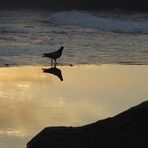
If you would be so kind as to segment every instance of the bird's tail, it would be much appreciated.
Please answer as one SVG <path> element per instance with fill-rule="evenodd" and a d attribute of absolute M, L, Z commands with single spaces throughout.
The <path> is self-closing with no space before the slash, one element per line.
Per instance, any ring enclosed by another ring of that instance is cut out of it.
<path fill-rule="evenodd" d="M 47 53 L 43 53 L 42 57 L 48 57 L 48 54 Z"/>

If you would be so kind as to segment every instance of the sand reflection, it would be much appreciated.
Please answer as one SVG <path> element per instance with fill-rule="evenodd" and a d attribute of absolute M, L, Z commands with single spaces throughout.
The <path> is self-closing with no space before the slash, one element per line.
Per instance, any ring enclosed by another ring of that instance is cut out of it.
<path fill-rule="evenodd" d="M 112 116 L 122 111 L 147 99 L 148 95 L 148 81 L 147 77 L 148 73 L 148 66 L 132 66 L 110 65 L 97 66 L 95 65 L 83 65 L 71 67 L 65 66 L 55 68 L 61 71 L 61 78 L 57 78 L 52 74 L 43 73 L 42 68 L 50 71 L 48 67 L 33 67 L 29 66 L 23 67 L 18 67 L 0 68 L 0 137 L 9 137 L 28 138 L 28 139 L 37 133 L 46 126 L 65 125 L 79 126 L 80 125 L 90 123 L 100 119 Z M 64 77 L 64 82 L 58 81 Z"/>

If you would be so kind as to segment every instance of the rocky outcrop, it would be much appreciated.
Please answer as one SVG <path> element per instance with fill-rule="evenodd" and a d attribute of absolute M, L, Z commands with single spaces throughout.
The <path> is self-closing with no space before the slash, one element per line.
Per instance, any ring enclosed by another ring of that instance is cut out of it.
<path fill-rule="evenodd" d="M 101 120 L 95 123 L 80 127 L 47 127 L 36 136 L 27 144 L 27 148 L 107 148 L 111 147 L 116 148 L 147 148 L 148 146 L 148 101 L 142 103 L 137 106 L 131 108 L 126 111 L 115 116 L 114 117 L 103 120 Z"/>

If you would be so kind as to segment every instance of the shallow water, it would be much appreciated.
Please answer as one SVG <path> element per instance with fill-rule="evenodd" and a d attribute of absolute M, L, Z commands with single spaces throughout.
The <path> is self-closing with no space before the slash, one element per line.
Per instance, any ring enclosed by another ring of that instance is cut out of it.
<path fill-rule="evenodd" d="M 147 14 L 137 13 L 125 14 L 116 12 L 112 12 L 108 13 L 104 11 L 93 12 L 89 11 L 69 11 L 55 12 L 40 10 L 34 10 L 20 9 L 16 10 L 10 9 L 12 10 L 0 10 L 0 66 L 5 66 L 6 63 L 13 66 L 22 65 L 39 65 L 48 64 L 49 60 L 41 57 L 44 52 L 50 52 L 56 50 L 61 46 L 65 47 L 62 58 L 58 61 L 64 65 L 69 64 L 114 64 L 148 64 L 148 47 L 147 49 L 148 41 L 148 25 Z"/>
<path fill-rule="evenodd" d="M 148 73 L 148 66 L 120 65 L 79 65 L 74 67 L 66 66 L 59 66 L 55 69 L 49 70 L 49 66 L 42 66 L 6 67 L 0 68 L 0 142 L 2 148 L 7 148 L 14 147 L 21 148 L 33 137 L 41 130 L 47 126 L 56 126 L 60 125 L 73 126 L 78 126 L 90 123 L 109 117 L 113 116 L 147 99 L 148 95 L 148 81 L 147 77 Z M 47 72 L 43 74 L 43 68 Z"/>
<path fill-rule="evenodd" d="M 148 47 L 148 25 L 147 14 L 137 13 L 123 13 L 99 11 L 94 12 L 86 11 L 69 11 L 55 12 L 40 10 L 33 10 L 21 9 L 15 10 L 11 9 L 7 10 L 0 10 L 0 66 L 11 66 L 9 67 L 0 67 L 0 147 L 5 148 L 15 147 L 20 148 L 24 147 L 27 142 L 46 126 L 56 126 L 60 125 L 73 126 L 78 126 L 94 122 L 117 114 L 147 99 L 148 95 L 148 82 L 147 78 L 148 72 Z M 62 66 L 55 68 L 51 68 L 47 66 L 38 66 L 41 65 L 49 65 L 49 59 L 41 57 L 44 52 L 50 52 L 59 48 L 61 46 L 65 46 L 62 57 L 58 61 Z M 99 65 L 104 64 L 131 64 L 131 66 L 127 65 Z M 33 65 L 31 66 L 12 67 L 21 65 Z M 65 66 L 70 64 L 75 66 Z"/>

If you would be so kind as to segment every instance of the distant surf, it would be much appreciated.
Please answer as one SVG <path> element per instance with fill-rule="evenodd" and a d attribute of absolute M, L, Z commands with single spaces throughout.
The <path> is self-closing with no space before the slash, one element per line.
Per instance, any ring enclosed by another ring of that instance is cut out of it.
<path fill-rule="evenodd" d="M 101 16 L 99 12 L 98 15 L 95 11 L 95 13 L 86 11 L 78 11 L 72 10 L 74 11 L 67 11 L 59 12 L 55 13 L 50 16 L 50 19 L 58 23 L 64 24 L 67 25 L 79 25 L 83 27 L 87 27 L 96 29 L 100 31 L 114 32 L 119 33 L 125 33 L 144 34 L 148 34 L 148 19 L 142 18 L 146 15 L 142 14 L 133 14 L 133 16 L 128 14 L 126 15 L 110 15 L 106 16 L 105 14 Z"/>

